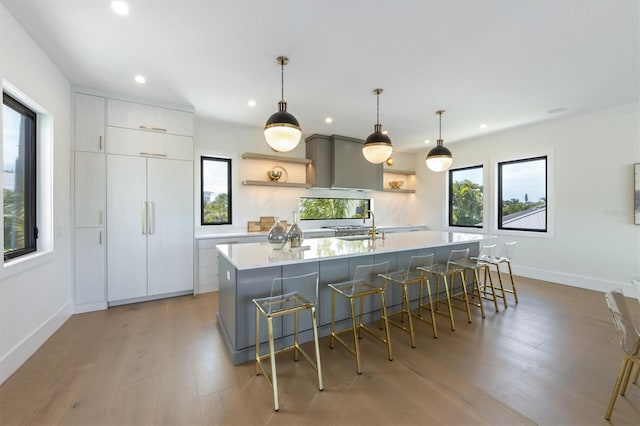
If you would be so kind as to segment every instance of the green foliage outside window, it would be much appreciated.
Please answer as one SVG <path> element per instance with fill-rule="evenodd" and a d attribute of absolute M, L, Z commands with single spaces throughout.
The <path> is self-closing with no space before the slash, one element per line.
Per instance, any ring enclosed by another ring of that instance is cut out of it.
<path fill-rule="evenodd" d="M 482 226 L 483 218 L 483 186 L 466 179 L 454 182 L 452 186 L 450 203 L 451 213 L 451 225 L 462 226 Z"/>
<path fill-rule="evenodd" d="M 367 211 L 370 205 L 368 199 L 327 198 L 303 198 L 300 199 L 300 219 L 307 220 L 330 219 L 348 219 L 369 218 Z"/>
<path fill-rule="evenodd" d="M 230 223 L 229 216 L 228 194 L 223 193 L 216 195 L 213 201 L 207 202 L 203 201 L 204 223 Z"/>

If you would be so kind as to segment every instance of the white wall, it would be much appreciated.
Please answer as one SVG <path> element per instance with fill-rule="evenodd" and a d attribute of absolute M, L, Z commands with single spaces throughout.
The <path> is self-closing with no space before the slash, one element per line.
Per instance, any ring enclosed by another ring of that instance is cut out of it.
<path fill-rule="evenodd" d="M 0 384 L 10 375 L 67 319 L 71 311 L 70 200 L 70 84 L 42 51 L 23 30 L 2 4 L 0 4 L 0 78 L 5 80 L 48 111 L 53 119 L 53 156 L 54 160 L 53 177 L 53 218 L 54 251 L 45 261 L 13 275 L 0 279 Z"/>
<path fill-rule="evenodd" d="M 297 210 L 299 196 L 314 196 L 368 198 L 373 198 L 377 225 L 424 225 L 424 218 L 418 217 L 415 221 L 409 220 L 408 212 L 412 209 L 416 202 L 415 194 L 388 193 L 367 191 L 304 189 L 282 187 L 278 188 L 241 185 L 243 179 L 257 179 L 269 169 L 268 163 L 263 163 L 242 159 L 242 152 L 252 152 L 275 155 L 265 142 L 262 129 L 258 127 L 248 127 L 197 117 L 196 122 L 195 147 L 195 194 L 200 194 L 200 156 L 204 155 L 229 157 L 233 159 L 233 225 L 229 226 L 200 226 L 200 216 L 199 195 L 197 195 L 195 224 L 197 234 L 240 231 L 247 231 L 247 221 L 256 221 L 262 216 L 276 216 L 292 221 L 292 211 Z M 280 163 L 288 172 L 291 181 L 304 181 L 304 167 L 286 163 Z M 411 169 L 413 165 L 413 154 L 396 153 L 394 167 L 398 169 Z M 305 144 L 303 140 L 294 150 L 282 155 L 305 158 Z M 304 228 L 315 228 L 328 223 L 315 221 L 304 221 L 300 224 Z"/>
<path fill-rule="evenodd" d="M 640 276 L 640 226 L 633 224 L 633 164 L 640 162 L 640 136 L 638 103 L 587 114 L 558 119 L 487 135 L 483 137 L 448 145 L 454 156 L 453 168 L 482 164 L 489 168 L 489 181 L 485 183 L 485 201 L 491 204 L 491 217 L 495 219 L 495 166 L 497 161 L 524 158 L 533 155 L 548 154 L 553 157 L 553 180 L 548 181 L 549 189 L 555 195 L 548 202 L 555 205 L 555 230 L 552 239 L 532 236 L 501 237 L 502 241 L 509 239 L 518 241 L 515 258 L 516 272 L 521 275 L 604 291 L 617 287 L 630 288 L 630 278 Z M 421 160 L 416 162 L 419 178 L 424 184 L 418 192 L 420 211 L 426 212 L 426 223 L 430 228 L 443 229 L 446 224 L 444 198 L 446 173 L 438 174 L 428 171 Z"/>

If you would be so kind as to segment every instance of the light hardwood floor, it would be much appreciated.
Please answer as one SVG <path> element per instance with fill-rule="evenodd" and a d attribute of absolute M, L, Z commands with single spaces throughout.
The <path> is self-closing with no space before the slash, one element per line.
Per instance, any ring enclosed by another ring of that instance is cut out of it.
<path fill-rule="evenodd" d="M 516 306 L 511 298 L 508 309 L 495 314 L 491 304 L 486 304 L 487 317 L 483 320 L 475 308 L 472 325 L 466 322 L 462 311 L 456 311 L 457 331 L 449 331 L 446 318 L 439 318 L 439 339 L 432 339 L 430 326 L 417 321 L 416 349 L 410 348 L 408 335 L 392 327 L 394 362 L 386 360 L 386 347 L 366 336 L 362 342 L 363 375 L 355 374 L 355 360 L 341 347 L 330 351 L 327 337 L 320 340 L 325 390 L 318 392 L 314 372 L 305 361 L 294 363 L 288 353 L 278 358 L 281 412 L 273 412 L 270 386 L 264 377 L 256 376 L 253 362 L 232 366 L 216 325 L 217 293 L 212 293 L 130 305 L 73 316 L 11 377 L 0 388 L 0 424 L 130 425 L 145 424 L 208 425 L 224 424 L 387 425 L 477 425 L 607 425 L 603 418 L 622 357 L 622 353 L 602 293 L 517 277 L 520 301 Z M 612 425 L 640 425 L 640 386 L 630 384 L 627 397 L 619 397 L 612 419 Z M 640 320 L 640 304 L 628 298 L 636 320 Z"/>

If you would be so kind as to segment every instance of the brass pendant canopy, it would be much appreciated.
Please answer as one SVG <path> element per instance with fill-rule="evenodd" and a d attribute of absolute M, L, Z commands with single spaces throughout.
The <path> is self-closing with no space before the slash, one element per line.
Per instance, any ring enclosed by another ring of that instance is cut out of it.
<path fill-rule="evenodd" d="M 288 65 L 288 58 L 280 55 L 277 59 L 277 63 L 281 65 L 281 99 L 278 103 L 278 111 L 271 115 L 267 121 L 264 130 L 265 138 L 268 144 L 274 151 L 283 152 L 290 151 L 296 147 L 300 141 L 302 134 L 298 120 L 291 114 L 287 110 L 287 104 L 284 100 L 284 92 L 283 73 L 284 65 Z"/>
<path fill-rule="evenodd" d="M 381 88 L 373 89 L 373 93 L 377 96 L 377 118 L 373 133 L 368 136 L 363 146 L 362 151 L 365 158 L 370 162 L 376 164 L 384 162 L 391 156 L 393 148 L 390 138 L 386 134 L 382 133 L 382 127 L 379 121 L 379 95 L 384 91 Z"/>

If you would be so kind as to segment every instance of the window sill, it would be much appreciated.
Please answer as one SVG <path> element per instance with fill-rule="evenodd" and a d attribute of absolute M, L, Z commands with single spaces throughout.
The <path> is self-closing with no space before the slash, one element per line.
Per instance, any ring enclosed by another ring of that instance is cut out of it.
<path fill-rule="evenodd" d="M 54 255 L 53 251 L 43 251 L 21 256 L 21 257 L 4 262 L 3 266 L 0 270 L 0 279 L 4 279 L 51 261 L 54 259 Z"/>

